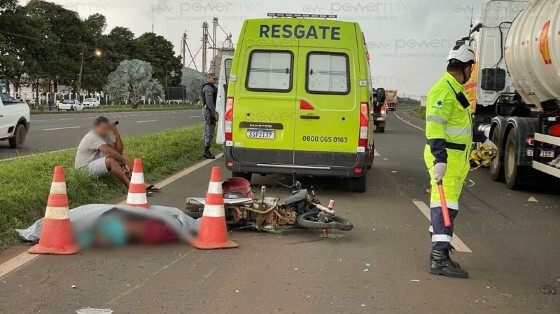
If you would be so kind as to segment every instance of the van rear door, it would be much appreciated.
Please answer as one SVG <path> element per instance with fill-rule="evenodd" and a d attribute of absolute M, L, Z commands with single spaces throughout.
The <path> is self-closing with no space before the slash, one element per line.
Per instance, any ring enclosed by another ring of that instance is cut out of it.
<path fill-rule="evenodd" d="M 296 64 L 297 52 L 297 40 L 294 45 L 261 45 L 250 47 L 238 64 L 237 72 L 246 74 L 241 76 L 237 86 L 233 109 L 233 152 L 235 159 L 241 162 L 256 162 L 262 164 L 293 164 L 294 136 L 294 112 L 296 104 L 297 87 L 294 78 L 298 77 Z"/>
<path fill-rule="evenodd" d="M 306 72 L 299 75 L 304 79 L 299 80 L 295 119 L 296 134 L 294 150 L 294 156 L 295 164 L 304 165 L 328 165 L 351 166 L 355 164 L 360 128 L 360 107 L 357 96 L 359 92 L 356 82 L 358 70 L 355 66 L 360 62 L 350 50 L 338 48 L 321 49 L 317 47 L 300 47 L 299 69 Z"/>

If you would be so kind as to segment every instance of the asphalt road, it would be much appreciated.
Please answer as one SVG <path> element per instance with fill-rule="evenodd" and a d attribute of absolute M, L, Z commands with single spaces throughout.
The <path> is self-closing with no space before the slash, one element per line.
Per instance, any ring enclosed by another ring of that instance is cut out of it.
<path fill-rule="evenodd" d="M 70 313 L 83 307 L 110 308 L 117 313 L 173 313 L 182 312 L 205 313 L 369 313 L 374 312 L 467 313 L 523 313 L 560 311 L 560 295 L 543 293 L 560 287 L 560 245 L 560 193 L 552 194 L 540 193 L 536 190 L 522 192 L 508 190 L 504 184 L 492 182 L 486 169 L 480 169 L 471 173 L 460 202 L 460 214 L 456 221 L 456 245 L 460 251 L 453 256 L 471 275 L 471 279 L 452 279 L 428 274 L 430 242 L 427 229 L 429 222 L 420 209 L 428 203 L 429 196 L 425 192 L 428 180 L 422 157 L 424 142 L 422 131 L 398 119 L 391 112 L 385 134 L 376 134 L 377 157 L 373 170 L 368 174 L 370 187 L 365 194 L 348 193 L 341 179 L 305 179 L 302 183 L 315 185 L 325 200 L 335 198 L 337 213 L 352 220 L 355 229 L 350 232 L 340 232 L 328 239 L 321 239 L 318 231 L 297 230 L 276 234 L 237 230 L 230 233 L 230 238 L 240 244 L 240 249 L 216 251 L 199 251 L 182 244 L 154 247 L 132 247 L 115 251 L 86 250 L 75 256 L 41 256 L 0 278 L 0 312 Z M 212 164 L 223 166 L 223 160 L 217 160 L 164 188 L 163 192 L 150 199 L 151 204 L 184 207 L 185 196 L 204 196 Z M 289 177 L 256 177 L 254 191 L 261 184 L 266 184 L 270 193 L 286 196 L 287 192 L 277 182 L 289 183 Z M 12 254 L 24 248 L 17 247 L 2 255 Z M 528 202 L 531 195 L 539 202 Z"/>
<path fill-rule="evenodd" d="M 0 160 L 32 154 L 54 151 L 76 147 L 92 125 L 94 120 L 102 114 L 113 121 L 119 120 L 119 129 L 123 135 L 139 135 L 152 133 L 172 128 L 176 128 L 202 122 L 200 110 L 178 110 L 176 111 L 148 111 L 113 113 L 93 113 L 51 114 L 32 115 L 31 120 L 31 129 L 28 134 L 23 148 L 18 150 L 10 149 L 7 141 L 0 142 Z"/>

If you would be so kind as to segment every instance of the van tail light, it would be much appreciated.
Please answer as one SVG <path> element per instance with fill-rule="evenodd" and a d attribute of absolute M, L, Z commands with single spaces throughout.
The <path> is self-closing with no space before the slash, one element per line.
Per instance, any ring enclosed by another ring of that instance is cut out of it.
<path fill-rule="evenodd" d="M 225 136 L 225 140 L 228 141 L 232 141 L 233 139 L 232 133 L 233 127 L 233 114 L 234 98 L 232 97 L 228 97 L 227 100 L 225 114 L 224 118 L 225 122 L 224 126 Z"/>
<path fill-rule="evenodd" d="M 362 102 L 360 106 L 360 124 L 359 145 L 359 151 L 364 151 L 365 153 L 365 148 L 367 147 L 368 141 L 368 127 L 369 123 L 368 104 L 367 102 Z"/>
<path fill-rule="evenodd" d="M 381 109 L 381 115 L 384 116 L 386 115 L 387 108 L 384 104 Z"/>

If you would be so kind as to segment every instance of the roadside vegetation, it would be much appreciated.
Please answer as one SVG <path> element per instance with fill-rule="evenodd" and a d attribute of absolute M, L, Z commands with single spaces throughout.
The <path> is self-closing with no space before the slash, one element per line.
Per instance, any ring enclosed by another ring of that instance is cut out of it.
<path fill-rule="evenodd" d="M 411 115 L 420 119 L 425 120 L 426 116 L 426 108 L 424 107 L 420 107 L 422 108 L 417 108 L 410 111 L 410 113 Z"/>
<path fill-rule="evenodd" d="M 28 156 L 0 163 L 0 185 L 2 189 L 0 196 L 0 250 L 19 241 L 14 228 L 25 228 L 38 219 L 43 218 L 54 167 L 61 164 L 64 168 L 68 193 L 71 209 L 85 204 L 106 203 L 112 199 L 127 194 L 126 189 L 112 176 L 97 179 L 90 176 L 84 171 L 74 169 L 74 160 L 76 149 L 71 149 L 66 151 Z M 201 143 L 203 129 L 201 125 L 175 129 L 143 136 L 124 138 L 125 152 L 134 157 L 142 158 L 146 182 L 152 183 L 162 179 L 171 174 L 194 164 L 202 159 L 203 151 Z M 214 146 L 216 151 L 221 150 L 220 146 Z"/>
<path fill-rule="evenodd" d="M 136 109 L 132 109 L 130 105 L 103 105 L 98 109 L 85 109 L 82 111 L 53 111 L 49 112 L 47 107 L 43 105 L 39 106 L 32 110 L 31 109 L 31 114 L 64 114 L 73 113 L 77 114 L 90 113 L 118 112 L 128 112 L 151 111 L 181 110 L 189 110 L 202 109 L 201 105 L 191 104 L 181 104 L 177 105 L 173 104 L 168 105 L 166 104 L 155 104 L 151 105 L 148 104 L 144 105 L 139 105 Z"/>

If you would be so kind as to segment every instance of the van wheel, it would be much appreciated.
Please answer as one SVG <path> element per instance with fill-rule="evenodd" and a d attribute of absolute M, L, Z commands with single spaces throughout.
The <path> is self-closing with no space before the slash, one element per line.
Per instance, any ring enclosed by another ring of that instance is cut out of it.
<path fill-rule="evenodd" d="M 351 178 L 350 181 L 350 190 L 353 192 L 359 193 L 363 193 L 366 191 L 367 187 L 367 172 L 361 177 L 355 178 Z"/>
<path fill-rule="evenodd" d="M 21 148 L 25 141 L 26 136 L 27 132 L 26 127 L 22 124 L 18 124 L 16 128 L 14 133 L 14 137 L 10 138 L 9 140 L 9 144 L 10 148 L 14 149 L 18 149 Z"/>
<path fill-rule="evenodd" d="M 378 129 L 378 133 L 384 133 L 385 131 L 385 126 L 380 127 Z"/>
<path fill-rule="evenodd" d="M 232 171 L 232 176 L 235 177 L 243 178 L 251 182 L 252 177 L 252 173 L 236 172 Z"/>

